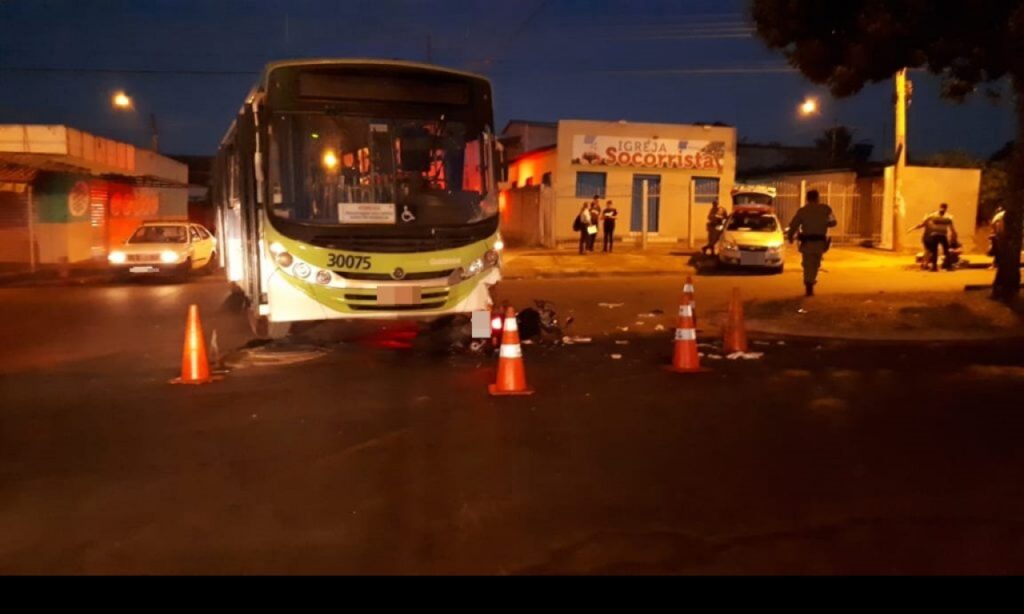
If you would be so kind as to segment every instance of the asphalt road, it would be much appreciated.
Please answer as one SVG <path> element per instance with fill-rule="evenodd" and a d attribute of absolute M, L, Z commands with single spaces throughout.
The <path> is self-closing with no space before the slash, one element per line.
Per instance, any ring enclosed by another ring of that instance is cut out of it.
<path fill-rule="evenodd" d="M 1024 425 L 1019 402 L 1024 364 L 1018 345 L 928 346 L 821 344 L 757 345 L 766 357 L 750 362 L 709 361 L 712 373 L 679 377 L 660 370 L 671 350 L 665 335 L 607 332 L 588 345 L 524 347 L 533 398 L 494 400 L 485 393 L 495 369 L 492 360 L 436 352 L 386 332 L 334 345 L 321 360 L 288 366 L 241 368 L 216 385 L 197 388 L 168 386 L 179 360 L 186 304 L 199 303 L 208 335 L 215 328 L 225 352 L 247 341 L 246 327 L 220 282 L 208 278 L 191 284 L 22 288 L 0 288 L 4 349 L 0 360 L 0 573 L 127 573 L 1013 573 L 1024 573 Z M 680 290 L 672 278 L 506 283 L 504 296 L 547 298 L 570 309 L 622 289 L 632 305 L 670 305 Z M 726 278 L 719 293 L 706 283 L 705 300 L 720 301 L 731 284 Z"/>

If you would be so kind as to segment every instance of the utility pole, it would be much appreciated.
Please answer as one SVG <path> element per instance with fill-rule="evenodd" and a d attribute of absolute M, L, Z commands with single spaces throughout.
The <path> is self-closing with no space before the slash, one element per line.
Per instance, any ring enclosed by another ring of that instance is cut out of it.
<path fill-rule="evenodd" d="M 894 125 L 895 147 L 895 162 L 893 178 L 894 191 L 893 208 L 893 250 L 897 252 L 901 251 L 905 243 L 904 238 L 906 222 L 906 209 L 903 197 L 903 182 L 905 174 L 907 154 L 907 70 L 904 68 L 895 74 L 895 121 Z"/>
<path fill-rule="evenodd" d="M 151 139 L 151 148 L 154 153 L 158 153 L 159 141 L 159 135 L 155 113 L 150 113 Z"/>

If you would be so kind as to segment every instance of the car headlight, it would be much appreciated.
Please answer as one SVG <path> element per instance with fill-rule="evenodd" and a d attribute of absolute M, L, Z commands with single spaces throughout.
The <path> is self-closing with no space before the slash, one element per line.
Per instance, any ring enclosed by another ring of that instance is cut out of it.
<path fill-rule="evenodd" d="M 180 256 L 177 252 L 170 250 L 166 250 L 160 253 L 160 258 L 161 262 L 168 264 L 176 263 L 180 260 Z"/>
<path fill-rule="evenodd" d="M 722 245 L 723 249 L 732 251 L 738 249 L 738 245 L 736 241 L 732 240 L 725 240 Z"/>
<path fill-rule="evenodd" d="M 127 258 L 126 253 L 119 251 L 112 251 L 108 256 L 108 261 L 112 264 L 122 264 L 126 262 Z"/>
<path fill-rule="evenodd" d="M 304 263 L 300 262 L 293 267 L 293 273 L 298 277 L 304 279 L 308 277 L 311 273 L 310 267 Z"/>
<path fill-rule="evenodd" d="M 325 270 L 319 270 L 316 275 L 316 280 L 319 284 L 324 285 L 329 285 L 332 280 L 332 276 L 330 272 Z"/>
<path fill-rule="evenodd" d="M 767 246 L 769 251 L 776 252 L 780 251 L 782 249 L 783 245 L 784 244 L 779 243 L 777 244 L 772 244 Z"/>

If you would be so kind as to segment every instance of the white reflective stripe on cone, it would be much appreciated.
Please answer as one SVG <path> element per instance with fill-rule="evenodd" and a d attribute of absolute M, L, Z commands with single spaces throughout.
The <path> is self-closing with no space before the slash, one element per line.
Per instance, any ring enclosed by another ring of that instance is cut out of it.
<path fill-rule="evenodd" d="M 517 358 L 522 358 L 522 351 L 520 345 L 502 345 L 500 349 L 500 358 L 512 359 Z"/>
<path fill-rule="evenodd" d="M 675 341 L 696 341 L 697 338 L 695 329 L 677 329 L 676 334 Z"/>
<path fill-rule="evenodd" d="M 694 286 L 689 284 L 688 284 L 684 286 L 684 293 L 693 294 L 695 293 Z"/>
<path fill-rule="evenodd" d="M 679 317 L 693 317 L 693 309 L 692 305 L 681 305 L 679 311 Z"/>
<path fill-rule="evenodd" d="M 517 318 L 513 317 L 506 317 L 504 321 L 505 322 L 504 327 L 505 330 L 513 332 L 518 332 Z"/>

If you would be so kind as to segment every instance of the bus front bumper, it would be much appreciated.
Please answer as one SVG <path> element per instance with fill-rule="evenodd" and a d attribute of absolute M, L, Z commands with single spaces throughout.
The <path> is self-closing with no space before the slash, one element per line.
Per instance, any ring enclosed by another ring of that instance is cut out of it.
<path fill-rule="evenodd" d="M 475 311 L 490 311 L 493 305 L 490 289 L 502 280 L 500 269 L 491 268 L 470 279 L 450 286 L 446 280 L 417 282 L 361 283 L 340 287 L 336 285 L 325 286 L 296 279 L 278 270 L 271 274 L 268 285 L 268 302 L 266 314 L 271 322 L 287 322 L 341 319 L 404 319 L 427 320 L 454 314 L 469 314 Z"/>

